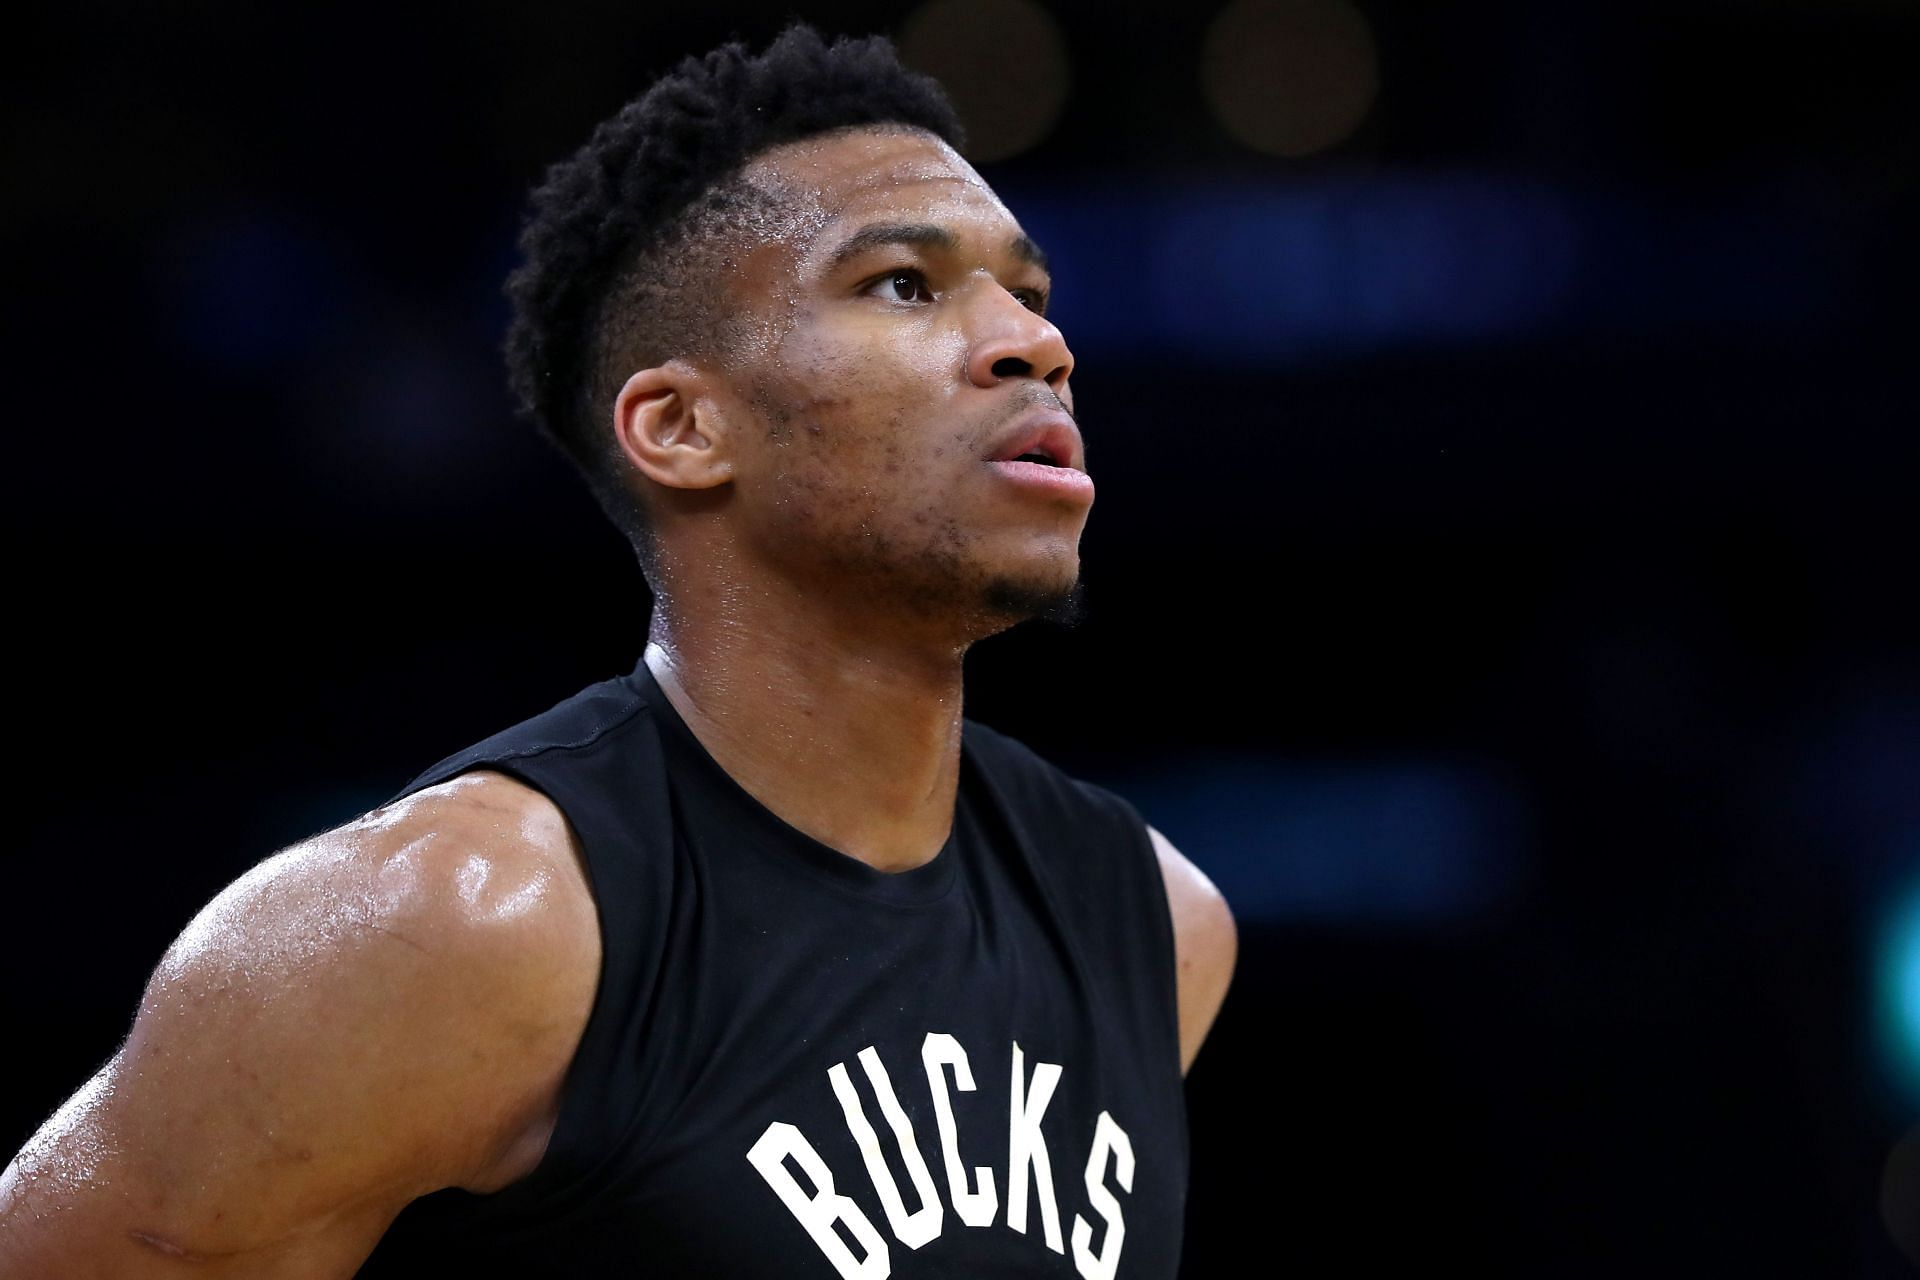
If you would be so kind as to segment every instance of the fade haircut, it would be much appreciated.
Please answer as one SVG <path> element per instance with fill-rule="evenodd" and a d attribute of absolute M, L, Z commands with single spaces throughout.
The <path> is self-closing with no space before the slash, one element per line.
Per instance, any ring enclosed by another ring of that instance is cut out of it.
<path fill-rule="evenodd" d="M 651 575 L 652 545 L 645 509 L 608 425 L 613 399 L 632 370 L 657 366 L 676 356 L 722 356 L 729 334 L 722 271 L 731 239 L 766 199 L 740 177 L 747 162 L 774 146 L 850 127 L 886 124 L 924 130 L 959 148 L 964 137 L 954 111 L 937 82 L 903 67 L 886 37 L 841 38 L 828 45 L 812 27 L 795 23 L 755 57 L 738 41 L 685 61 L 594 131 L 583 148 L 551 168 L 532 194 L 520 242 L 522 262 L 506 283 L 513 314 L 505 345 L 510 383 L 523 412 L 576 464 L 603 509 L 631 542 Z"/>

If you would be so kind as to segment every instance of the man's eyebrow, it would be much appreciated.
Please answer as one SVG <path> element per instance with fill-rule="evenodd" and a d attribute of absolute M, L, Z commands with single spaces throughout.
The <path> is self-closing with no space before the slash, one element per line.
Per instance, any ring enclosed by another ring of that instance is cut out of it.
<path fill-rule="evenodd" d="M 874 224 L 862 228 L 837 247 L 828 259 L 827 270 L 833 271 L 874 248 L 894 245 L 936 249 L 950 252 L 958 248 L 958 236 L 945 228 L 930 224 Z"/>
<path fill-rule="evenodd" d="M 898 245 L 952 252 L 959 248 L 959 239 L 951 230 L 934 224 L 875 224 L 861 228 L 833 250 L 827 262 L 827 270 L 831 272 L 875 248 Z M 1043 271 L 1048 269 L 1046 254 L 1030 236 L 1020 233 L 1010 241 L 1009 248 L 1014 257 Z"/>
<path fill-rule="evenodd" d="M 1010 246 L 1014 256 L 1046 273 L 1051 274 L 1046 253 L 1037 242 L 1024 233 L 1016 235 Z"/>

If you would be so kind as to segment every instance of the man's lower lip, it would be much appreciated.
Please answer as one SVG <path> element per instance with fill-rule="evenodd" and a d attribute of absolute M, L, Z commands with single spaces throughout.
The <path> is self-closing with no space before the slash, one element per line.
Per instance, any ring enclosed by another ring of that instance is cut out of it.
<path fill-rule="evenodd" d="M 1093 480 L 1086 473 L 1067 467 L 1057 467 L 1041 463 L 1012 460 L 989 462 L 1002 476 L 1019 485 L 1065 497 L 1080 498 L 1090 502 L 1094 494 Z"/>

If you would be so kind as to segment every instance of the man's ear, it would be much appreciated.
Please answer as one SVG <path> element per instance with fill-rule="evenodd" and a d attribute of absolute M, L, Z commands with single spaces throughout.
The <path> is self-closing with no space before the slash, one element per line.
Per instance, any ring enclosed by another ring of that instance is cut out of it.
<path fill-rule="evenodd" d="M 675 360 L 631 374 L 614 402 L 614 430 L 621 450 L 646 477 L 667 488 L 689 490 L 712 488 L 732 480 L 733 470 L 725 428 L 711 395 L 706 373 L 683 361 Z"/>

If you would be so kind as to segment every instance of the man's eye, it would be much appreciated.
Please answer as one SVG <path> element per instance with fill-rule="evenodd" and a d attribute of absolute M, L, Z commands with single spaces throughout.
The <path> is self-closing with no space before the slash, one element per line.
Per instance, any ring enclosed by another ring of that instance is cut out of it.
<path fill-rule="evenodd" d="M 930 301 L 932 297 L 931 291 L 923 274 L 914 269 L 899 269 L 879 278 L 870 286 L 870 290 L 887 299 L 900 302 Z"/>
<path fill-rule="evenodd" d="M 1044 290 L 1032 289 L 1018 289 L 1013 291 L 1014 296 L 1027 308 L 1040 315 L 1045 315 L 1048 303 L 1048 295 Z"/>

